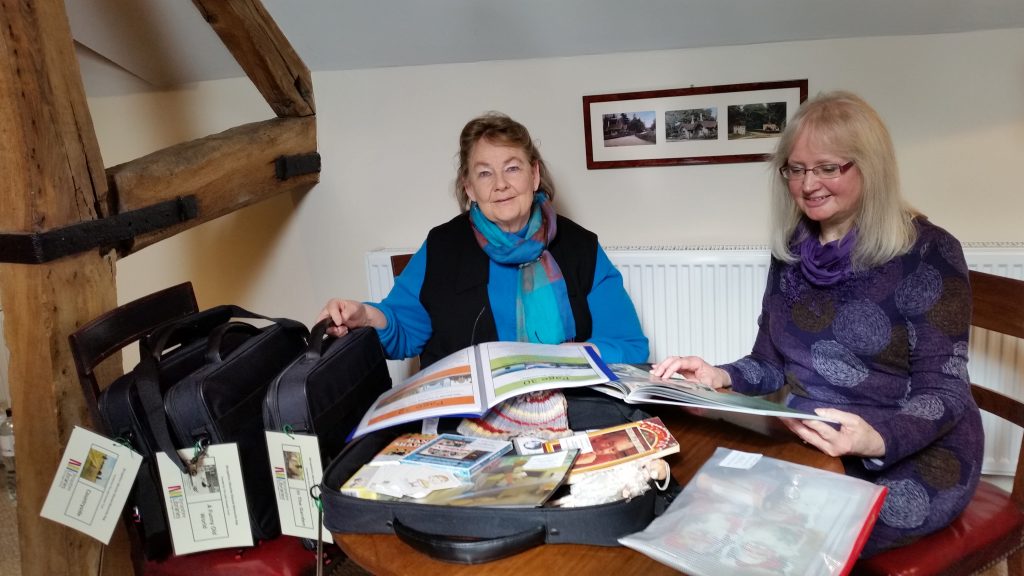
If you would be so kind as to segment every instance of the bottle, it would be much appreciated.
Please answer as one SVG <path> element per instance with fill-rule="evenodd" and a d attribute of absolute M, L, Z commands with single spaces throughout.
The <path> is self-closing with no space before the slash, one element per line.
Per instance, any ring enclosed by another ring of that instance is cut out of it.
<path fill-rule="evenodd" d="M 16 499 L 15 455 L 15 444 L 14 429 L 11 408 L 6 408 L 6 417 L 0 424 L 0 462 L 2 462 L 4 469 L 4 482 L 9 496 L 12 500 Z"/>

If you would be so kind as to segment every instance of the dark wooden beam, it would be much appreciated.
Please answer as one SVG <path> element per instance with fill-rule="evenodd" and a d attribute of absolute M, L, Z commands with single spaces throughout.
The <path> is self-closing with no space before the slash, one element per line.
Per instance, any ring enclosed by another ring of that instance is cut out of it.
<path fill-rule="evenodd" d="M 192 0 L 279 118 L 315 115 L 315 107 L 310 72 L 259 0 Z M 291 7 L 297 10 L 310 9 L 300 2 Z"/>

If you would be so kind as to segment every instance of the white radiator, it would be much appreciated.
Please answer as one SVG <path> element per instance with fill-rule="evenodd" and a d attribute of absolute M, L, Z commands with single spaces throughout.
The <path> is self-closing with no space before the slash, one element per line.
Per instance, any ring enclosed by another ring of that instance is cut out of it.
<path fill-rule="evenodd" d="M 765 247 L 742 246 L 738 247 L 654 248 L 607 248 L 609 257 L 623 275 L 624 284 L 636 307 L 645 333 L 650 340 L 651 360 L 657 360 L 671 354 L 691 354 L 701 356 L 711 363 L 729 362 L 749 353 L 756 334 L 756 323 L 767 276 L 769 253 Z M 972 380 L 1019 397 L 1024 397 L 1024 343 L 979 329 L 972 329 L 969 370 Z M 1021 431 L 985 413 L 986 447 L 984 473 L 1013 475 Z M 1024 244 L 1002 245 L 965 245 L 965 254 L 970 268 L 1024 280 Z M 366 262 L 371 301 L 382 300 L 393 284 L 390 255 L 411 252 L 407 250 L 381 250 L 368 253 Z M 408 373 L 408 365 L 399 363 L 392 366 L 392 374 L 398 380 Z"/>

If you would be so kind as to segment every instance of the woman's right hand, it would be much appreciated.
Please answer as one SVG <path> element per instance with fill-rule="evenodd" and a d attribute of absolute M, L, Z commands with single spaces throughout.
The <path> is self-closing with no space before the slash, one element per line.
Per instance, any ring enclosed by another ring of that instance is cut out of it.
<path fill-rule="evenodd" d="M 329 300 L 317 317 L 315 323 L 329 317 L 333 320 L 335 326 L 328 327 L 327 332 L 330 336 L 340 337 L 346 334 L 350 329 L 367 326 L 382 329 L 386 327 L 386 318 L 378 309 L 358 301 L 334 298 Z"/>
<path fill-rule="evenodd" d="M 718 389 L 731 386 L 731 378 L 725 370 L 710 365 L 700 357 L 692 356 L 671 356 L 652 366 L 651 373 L 655 376 L 661 378 L 671 378 L 673 374 L 678 373 L 688 380 L 695 381 Z"/>

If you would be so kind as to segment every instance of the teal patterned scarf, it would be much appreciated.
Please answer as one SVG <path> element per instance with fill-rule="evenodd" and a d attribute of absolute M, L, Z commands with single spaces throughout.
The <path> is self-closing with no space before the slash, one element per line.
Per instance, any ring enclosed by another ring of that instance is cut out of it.
<path fill-rule="evenodd" d="M 470 217 L 475 236 L 480 246 L 491 259 L 501 264 L 519 266 L 519 282 L 516 305 L 517 341 L 557 344 L 572 340 L 575 336 L 575 324 L 563 275 L 547 246 L 557 233 L 556 215 L 544 190 L 538 190 L 534 197 L 531 215 L 526 227 L 525 238 L 515 233 L 506 233 L 484 216 L 475 202 L 470 207 Z"/>

